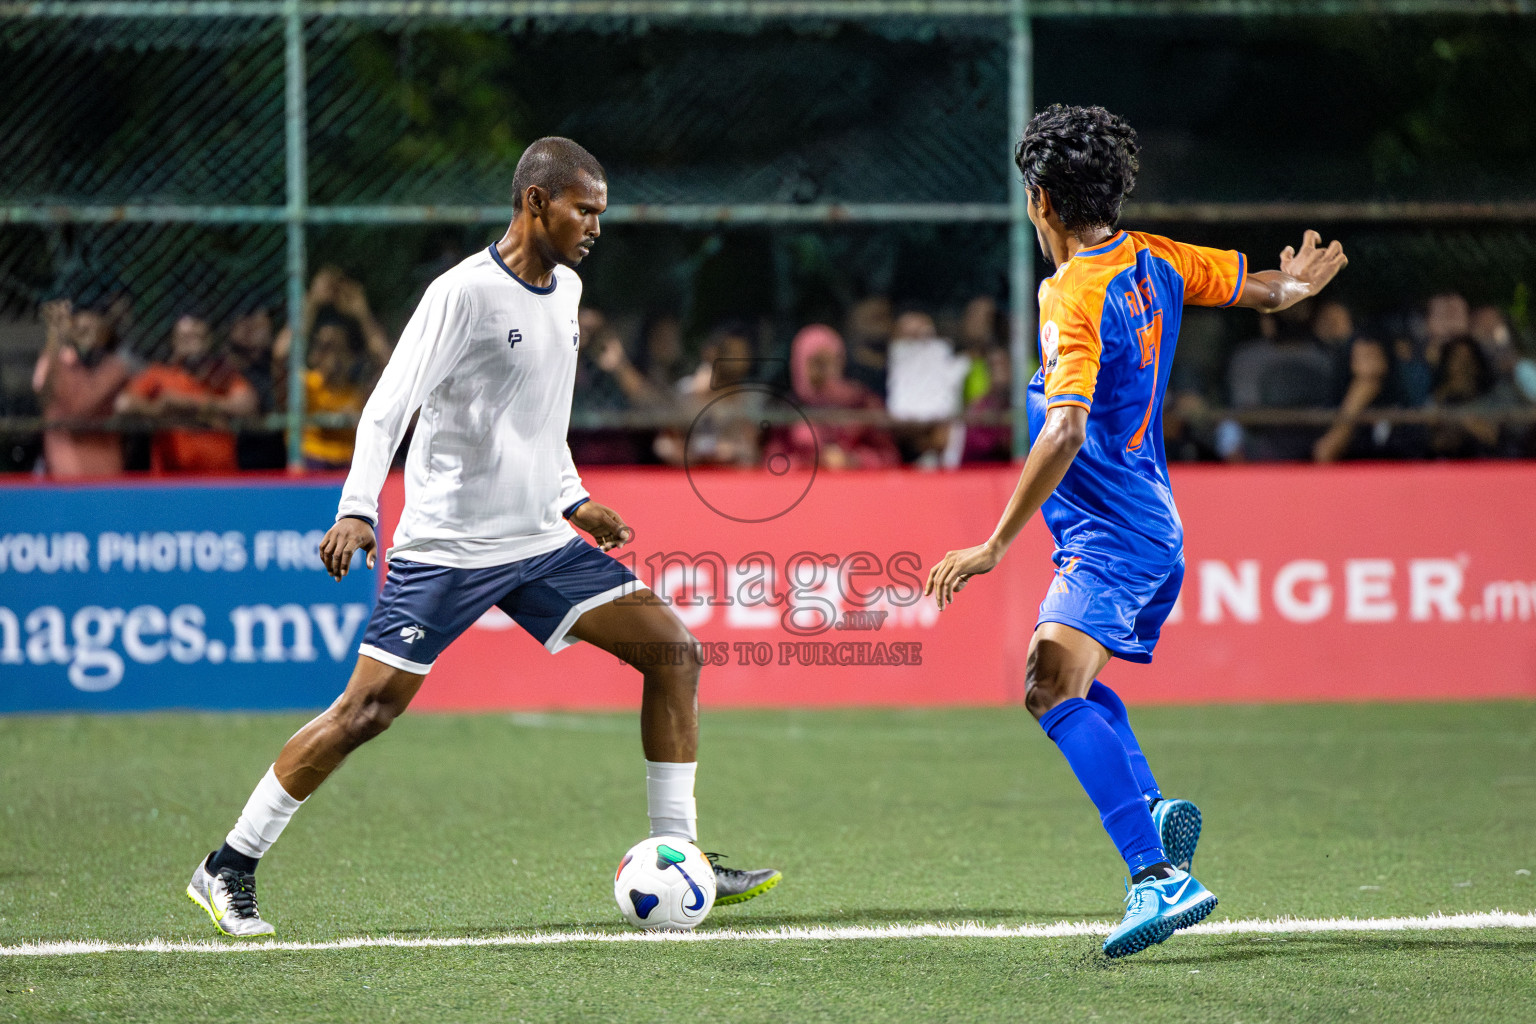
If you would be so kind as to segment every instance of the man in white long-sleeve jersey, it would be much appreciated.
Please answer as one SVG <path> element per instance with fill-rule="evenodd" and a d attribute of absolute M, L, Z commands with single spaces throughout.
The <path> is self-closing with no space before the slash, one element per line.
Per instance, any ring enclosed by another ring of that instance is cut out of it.
<path fill-rule="evenodd" d="M 566 138 L 544 138 L 528 147 L 514 171 L 514 217 L 503 239 L 438 277 L 424 294 L 359 421 L 355 453 L 335 523 L 319 547 L 328 572 L 340 579 L 359 550 L 375 566 L 378 494 L 413 411 L 421 410 L 407 458 L 405 507 L 387 556 L 389 571 L 346 690 L 332 706 L 293 735 L 255 790 L 222 847 L 197 866 L 187 892 L 227 935 L 256 936 L 274 932 L 257 910 L 256 867 L 295 811 L 355 748 L 384 731 L 408 706 L 440 652 L 494 604 L 554 653 L 582 639 L 624 659 L 643 673 L 641 722 L 651 834 L 696 838 L 695 778 L 699 657 L 641 658 L 658 650 L 696 652 L 695 640 L 666 603 L 652 595 L 623 564 L 603 553 L 631 541 L 633 532 L 614 511 L 590 499 L 573 464 L 566 441 L 577 353 L 580 280 L 574 270 L 595 244 L 608 195 L 604 171 L 586 150 Z M 717 866 L 717 906 L 745 901 L 771 889 L 781 878 L 775 869 L 735 870 Z M 592 535 L 597 548 L 577 536 L 573 525 Z"/>

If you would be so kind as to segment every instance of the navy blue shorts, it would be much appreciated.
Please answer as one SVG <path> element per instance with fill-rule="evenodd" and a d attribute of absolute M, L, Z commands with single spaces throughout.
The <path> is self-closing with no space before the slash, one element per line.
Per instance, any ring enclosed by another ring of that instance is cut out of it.
<path fill-rule="evenodd" d="M 1172 610 L 1180 592 L 1185 567 L 1182 555 L 1173 563 L 1156 567 L 1129 561 L 1111 561 L 1088 554 L 1058 548 L 1053 558 L 1059 569 L 1042 604 L 1037 622 L 1056 622 L 1071 626 L 1094 638 L 1116 656 L 1132 662 L 1150 662 L 1162 625 Z"/>
<path fill-rule="evenodd" d="M 464 569 L 394 559 L 390 562 L 386 581 L 358 652 L 397 669 L 424 675 L 447 646 L 495 605 L 553 653 L 577 642 L 567 633 L 583 612 L 646 588 L 625 565 L 578 537 L 556 551 L 499 566 Z"/>

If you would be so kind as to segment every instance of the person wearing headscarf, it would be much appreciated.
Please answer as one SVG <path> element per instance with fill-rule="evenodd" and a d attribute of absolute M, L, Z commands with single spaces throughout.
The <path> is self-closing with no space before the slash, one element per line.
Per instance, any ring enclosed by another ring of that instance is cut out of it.
<path fill-rule="evenodd" d="M 845 346 L 839 334 L 828 326 L 817 324 L 805 327 L 795 336 L 791 348 L 791 381 L 796 403 L 804 410 L 882 410 L 884 405 L 868 388 L 845 377 Z M 794 468 L 807 468 L 815 465 L 831 469 L 888 467 L 898 465 L 901 459 L 888 430 L 863 424 L 818 423 L 814 428 L 802 421 L 778 432 L 769 445 L 768 455 L 783 454 Z"/>

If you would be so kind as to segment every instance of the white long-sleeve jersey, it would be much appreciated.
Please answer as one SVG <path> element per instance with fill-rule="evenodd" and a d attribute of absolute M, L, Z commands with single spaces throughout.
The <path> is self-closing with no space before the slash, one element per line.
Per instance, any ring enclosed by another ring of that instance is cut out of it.
<path fill-rule="evenodd" d="M 567 444 L 579 333 L 577 316 L 582 284 L 576 272 L 559 265 L 549 288 L 534 288 L 508 270 L 493 246 L 465 260 L 432 282 L 410 320 L 359 420 L 354 456 L 336 518 L 359 515 L 378 523 L 378 495 L 413 411 L 422 409 L 406 460 L 405 506 L 387 556 L 462 569 L 504 564 L 556 550 L 577 536 L 561 513 L 586 495 Z"/>

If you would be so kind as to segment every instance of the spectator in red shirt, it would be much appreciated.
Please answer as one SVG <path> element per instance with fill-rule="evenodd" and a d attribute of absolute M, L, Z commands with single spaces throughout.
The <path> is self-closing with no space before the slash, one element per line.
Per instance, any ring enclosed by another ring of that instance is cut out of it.
<path fill-rule="evenodd" d="M 136 376 L 116 403 L 120 413 L 150 417 L 165 425 L 155 435 L 151 452 L 151 468 L 158 473 L 233 473 L 238 470 L 235 435 L 229 430 L 229 418 L 253 416 L 258 408 L 257 394 L 229 362 L 212 352 L 212 331 L 204 318 L 188 313 L 176 320 L 171 337 L 171 361 L 152 365 Z"/>
<path fill-rule="evenodd" d="M 111 318 L 101 310 L 73 310 L 69 300 L 58 300 L 42 306 L 47 341 L 33 372 L 32 387 L 40 395 L 45 422 L 61 424 L 44 429 L 44 463 L 47 473 L 54 478 L 70 478 L 121 474 L 124 461 L 119 433 L 78 427 L 81 422 L 100 421 L 111 417 L 116 399 L 131 377 L 125 362 L 115 353 L 118 341 Z"/>

